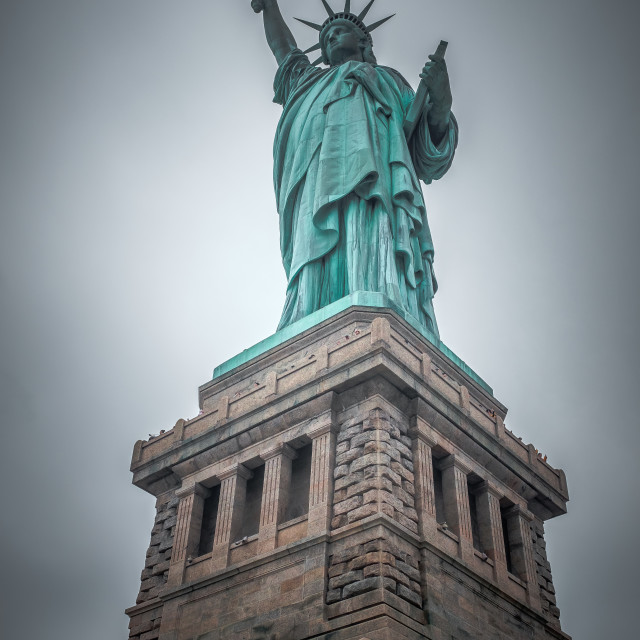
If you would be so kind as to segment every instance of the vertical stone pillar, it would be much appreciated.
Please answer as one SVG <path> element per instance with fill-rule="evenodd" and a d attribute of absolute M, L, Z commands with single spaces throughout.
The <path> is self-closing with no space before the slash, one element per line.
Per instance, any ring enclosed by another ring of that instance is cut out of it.
<path fill-rule="evenodd" d="M 227 565 L 229 557 L 229 545 L 236 539 L 242 520 L 242 513 L 244 509 L 246 498 L 246 482 L 252 475 L 250 471 L 242 465 L 238 464 L 226 470 L 219 475 L 221 482 L 220 495 L 212 555 L 212 570 L 224 569 Z"/>
<path fill-rule="evenodd" d="M 210 491 L 201 485 L 195 484 L 176 491 L 176 496 L 181 499 L 178 507 L 176 527 L 174 537 L 174 543 L 168 578 L 168 586 L 174 586 L 182 584 L 184 577 L 184 571 L 188 557 L 196 555 L 201 533 L 204 500 Z"/>
<path fill-rule="evenodd" d="M 459 554 L 462 559 L 469 561 L 473 558 L 473 540 L 467 480 L 467 476 L 470 471 L 456 455 L 452 454 L 445 458 L 441 466 L 443 485 L 445 516 L 447 524 L 459 536 Z"/>
<path fill-rule="evenodd" d="M 541 610 L 540 591 L 537 579 L 530 524 L 534 516 L 519 505 L 515 505 L 506 511 L 507 524 L 509 528 L 509 537 L 511 544 L 511 554 L 513 567 L 521 579 L 527 582 L 527 599 L 530 606 L 537 610 Z"/>
<path fill-rule="evenodd" d="M 291 481 L 291 460 L 296 457 L 296 452 L 286 444 L 281 444 L 259 456 L 265 461 L 264 481 L 262 497 L 259 532 L 258 553 L 263 553 L 274 550 L 277 545 L 277 526 L 280 522 L 288 499 Z"/>
<path fill-rule="evenodd" d="M 482 547 L 487 555 L 494 563 L 494 579 L 500 584 L 507 580 L 507 564 L 499 500 L 501 496 L 496 486 L 489 481 L 484 481 L 480 486 L 477 498 L 479 528 Z"/>
<path fill-rule="evenodd" d="M 433 539 L 436 534 L 437 527 L 432 456 L 432 448 L 436 443 L 426 434 L 426 424 L 420 417 L 414 416 L 410 433 L 412 441 L 414 470 L 415 474 L 415 491 L 416 507 L 418 515 L 420 533 L 423 539 Z"/>
<path fill-rule="evenodd" d="M 335 464 L 336 432 L 339 427 L 331 420 L 308 435 L 312 438 L 312 453 L 308 521 L 308 535 L 320 534 L 328 531 L 330 526 L 332 497 L 333 491 L 333 472 Z"/>

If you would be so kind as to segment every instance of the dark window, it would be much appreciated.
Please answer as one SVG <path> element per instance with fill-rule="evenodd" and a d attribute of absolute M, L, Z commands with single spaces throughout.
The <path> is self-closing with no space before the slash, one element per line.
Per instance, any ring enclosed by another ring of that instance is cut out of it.
<path fill-rule="evenodd" d="M 471 525 L 472 531 L 473 545 L 476 550 L 483 553 L 483 548 L 481 542 L 480 529 L 479 524 L 477 504 L 477 498 L 472 486 L 468 481 L 468 488 L 469 504 Z"/>
<path fill-rule="evenodd" d="M 220 484 L 210 489 L 210 495 L 205 499 L 204 503 L 201 532 L 198 550 L 198 556 L 204 555 L 212 551 L 215 534 L 215 530 L 217 518 L 220 493 Z"/>
<path fill-rule="evenodd" d="M 507 565 L 507 569 L 510 573 L 514 573 L 513 563 L 512 556 L 512 551 L 511 536 L 509 530 L 509 524 L 507 516 L 505 514 L 506 509 L 501 507 L 501 517 L 503 536 L 506 558 Z"/>
<path fill-rule="evenodd" d="M 263 465 L 253 470 L 253 477 L 246 482 L 246 495 L 245 506 L 240 534 L 240 539 L 257 534 L 259 530 L 265 466 Z"/>
<path fill-rule="evenodd" d="M 291 474 L 291 481 L 287 504 L 285 509 L 284 522 L 300 517 L 307 514 L 309 505 L 310 481 L 312 453 L 312 446 L 311 444 L 297 451 L 297 457 L 292 461 Z"/>
<path fill-rule="evenodd" d="M 436 460 L 433 458 L 433 471 L 434 491 L 436 515 L 436 519 L 439 524 L 442 524 L 446 522 L 445 511 L 443 487 L 442 471 L 436 466 Z"/>

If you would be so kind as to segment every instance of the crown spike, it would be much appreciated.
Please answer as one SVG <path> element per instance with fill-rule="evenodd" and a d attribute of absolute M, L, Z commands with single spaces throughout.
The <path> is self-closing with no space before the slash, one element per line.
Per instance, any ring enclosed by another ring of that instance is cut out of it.
<path fill-rule="evenodd" d="M 294 18 L 298 21 L 320 32 L 322 30 L 322 26 L 303 19 L 298 18 Z"/>
<path fill-rule="evenodd" d="M 321 44 L 319 43 L 303 51 L 304 54 L 307 54 L 317 50 L 321 49 Z"/>
<path fill-rule="evenodd" d="M 322 0 L 322 2 L 329 16 L 331 17 L 335 16 L 335 13 L 326 0 Z"/>
<path fill-rule="evenodd" d="M 350 13 L 351 10 L 350 3 L 351 5 L 350 0 L 346 0 L 345 3 L 344 13 Z"/>
<path fill-rule="evenodd" d="M 316 66 L 321 62 L 323 62 L 323 57 L 321 57 L 315 60 L 315 61 L 311 63 L 312 66 Z"/>
<path fill-rule="evenodd" d="M 358 17 L 359 20 L 363 21 L 366 16 L 373 5 L 375 1 L 376 0 L 371 0 L 360 14 Z"/>
<path fill-rule="evenodd" d="M 397 14 L 392 14 L 392 15 L 378 21 L 368 26 L 367 29 L 370 33 L 371 32 L 376 29 L 389 20 L 395 16 Z"/>

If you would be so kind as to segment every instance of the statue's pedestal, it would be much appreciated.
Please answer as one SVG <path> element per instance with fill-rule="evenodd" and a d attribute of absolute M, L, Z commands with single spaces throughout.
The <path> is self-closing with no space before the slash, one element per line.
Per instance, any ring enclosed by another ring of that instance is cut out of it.
<path fill-rule="evenodd" d="M 368 294 L 322 310 L 322 316 L 299 322 L 217 368 L 214 379 L 200 388 L 201 415 L 151 440 L 136 443 L 132 463 L 135 484 L 156 496 L 158 510 L 137 605 L 128 610 L 134 640 L 255 640 L 444 638 L 562 638 L 543 534 L 543 521 L 566 512 L 567 491 L 564 473 L 551 467 L 503 426 L 506 408 L 495 399 L 488 385 L 441 344 L 395 310 L 380 308 L 380 300 Z"/>

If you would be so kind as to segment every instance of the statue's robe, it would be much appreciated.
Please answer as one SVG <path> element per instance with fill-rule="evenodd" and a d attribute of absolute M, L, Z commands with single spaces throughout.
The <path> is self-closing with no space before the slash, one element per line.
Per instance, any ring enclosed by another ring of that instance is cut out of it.
<path fill-rule="evenodd" d="M 415 93 L 399 73 L 389 68 L 353 61 L 327 69 L 314 68 L 303 53 L 297 49 L 289 54 L 276 73 L 274 101 L 285 106 L 274 143 L 274 181 L 280 221 L 281 252 L 288 281 L 286 301 L 279 329 L 355 291 L 379 291 L 418 320 L 423 327 L 439 336 L 432 301 L 437 285 L 433 270 L 434 252 L 419 180 L 429 183 L 445 174 L 451 164 L 457 142 L 457 126 L 453 117 L 442 141 L 436 146 L 431 139 L 424 115 L 408 142 L 402 129 Z"/>

